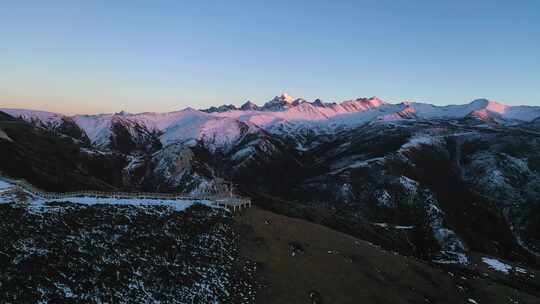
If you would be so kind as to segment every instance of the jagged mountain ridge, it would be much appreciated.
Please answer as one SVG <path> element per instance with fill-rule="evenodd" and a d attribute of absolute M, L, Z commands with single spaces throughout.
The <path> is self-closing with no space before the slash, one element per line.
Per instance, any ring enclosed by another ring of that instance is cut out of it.
<path fill-rule="evenodd" d="M 94 146 L 106 148 L 111 146 L 112 129 L 119 124 L 141 145 L 146 141 L 155 141 L 156 137 L 164 145 L 193 140 L 202 140 L 218 148 L 225 148 L 233 144 L 248 132 L 257 132 L 260 128 L 272 133 L 313 131 L 319 133 L 331 133 L 344 128 L 352 128 L 368 123 L 384 122 L 408 119 L 424 120 L 443 119 L 459 119 L 468 118 L 485 123 L 514 124 L 530 122 L 540 117 L 540 107 L 526 106 L 508 106 L 492 101 L 481 99 L 462 105 L 437 106 L 425 103 L 407 102 L 396 104 L 387 103 L 375 97 L 350 100 L 339 103 L 324 103 L 318 99 L 313 102 L 308 102 L 301 98 L 294 98 L 287 94 L 283 94 L 274 98 L 261 107 L 247 101 L 240 109 L 233 105 L 226 105 L 199 111 L 191 108 L 169 113 L 149 113 L 131 114 L 123 112 L 113 114 L 79 115 L 68 117 L 61 114 L 48 112 L 16 109 L 0 109 L 13 116 L 19 117 L 49 129 L 57 129 L 67 121 L 71 121 L 84 131 Z"/>

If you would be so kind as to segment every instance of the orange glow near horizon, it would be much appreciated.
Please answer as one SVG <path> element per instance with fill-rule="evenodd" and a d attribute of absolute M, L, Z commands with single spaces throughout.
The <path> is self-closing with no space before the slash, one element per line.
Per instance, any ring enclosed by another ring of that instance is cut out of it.
<path fill-rule="evenodd" d="M 139 103 L 134 106 L 133 103 L 109 101 L 102 99 L 98 102 L 78 101 L 67 101 L 63 99 L 56 98 L 54 102 L 44 101 L 46 100 L 24 97 L 25 98 L 0 97 L 0 108 L 14 108 L 35 110 L 59 113 L 66 115 L 87 114 L 92 114 L 113 113 L 123 111 L 132 113 L 153 112 L 169 112 L 185 108 L 188 105 L 179 104 L 176 106 L 163 107 L 163 105 L 149 102 Z"/>
<path fill-rule="evenodd" d="M 51 112 L 60 113 L 65 115 L 86 114 L 90 114 L 103 113 L 112 112 L 107 109 L 78 104 L 67 102 L 51 102 L 37 101 L 30 99 L 10 99 L 10 102 L 3 99 L 0 99 L 0 108 L 14 108 L 27 109 Z"/>

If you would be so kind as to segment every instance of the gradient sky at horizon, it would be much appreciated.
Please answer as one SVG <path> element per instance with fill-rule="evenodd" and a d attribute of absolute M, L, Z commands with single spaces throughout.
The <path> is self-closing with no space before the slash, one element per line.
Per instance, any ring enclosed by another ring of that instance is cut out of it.
<path fill-rule="evenodd" d="M 3 1 L 0 11 L 0 107 L 34 108 L 71 114 L 126 111 L 133 112 L 178 110 L 189 106 L 199 108 L 227 103 L 240 104 L 247 100 L 262 104 L 281 92 L 312 100 L 339 101 L 360 97 L 377 96 L 389 102 L 412 100 L 442 105 L 464 103 L 483 97 L 509 104 L 540 105 L 540 1 L 414 1 L 408 0 L 338 1 L 256 1 L 100 1 Z"/>

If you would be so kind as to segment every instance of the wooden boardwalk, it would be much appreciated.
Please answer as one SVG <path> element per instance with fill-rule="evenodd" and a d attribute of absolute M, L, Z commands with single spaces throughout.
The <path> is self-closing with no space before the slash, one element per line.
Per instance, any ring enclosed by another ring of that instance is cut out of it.
<path fill-rule="evenodd" d="M 114 192 L 92 191 L 87 191 L 65 192 L 61 193 L 44 191 L 32 185 L 26 181 L 21 179 L 14 179 L 0 176 L 0 180 L 13 185 L 23 191 L 44 199 L 56 200 L 80 197 L 110 198 L 113 199 L 137 199 L 160 200 L 174 200 L 183 201 L 188 200 L 203 201 L 209 201 L 212 205 L 225 208 L 233 212 L 238 211 L 244 208 L 251 207 L 251 199 L 245 198 L 234 195 L 230 192 L 206 192 L 193 195 L 166 193 L 136 192 Z"/>

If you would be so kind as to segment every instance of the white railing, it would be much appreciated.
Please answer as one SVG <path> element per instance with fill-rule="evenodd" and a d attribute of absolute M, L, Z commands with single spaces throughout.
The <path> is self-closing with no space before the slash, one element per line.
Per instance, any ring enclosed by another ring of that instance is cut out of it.
<path fill-rule="evenodd" d="M 229 193 L 203 193 L 194 195 L 163 193 L 139 192 L 114 192 L 92 191 L 85 191 L 65 192 L 61 193 L 44 191 L 21 179 L 14 179 L 0 176 L 0 180 L 14 185 L 24 191 L 41 198 L 46 199 L 64 199 L 78 197 L 114 198 L 119 199 L 139 199 L 162 200 L 204 200 L 212 202 L 215 205 L 234 211 L 247 207 L 251 207 L 251 200 L 243 197 L 233 196 Z"/>

